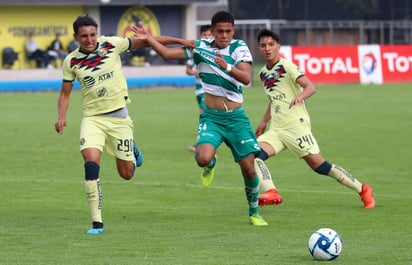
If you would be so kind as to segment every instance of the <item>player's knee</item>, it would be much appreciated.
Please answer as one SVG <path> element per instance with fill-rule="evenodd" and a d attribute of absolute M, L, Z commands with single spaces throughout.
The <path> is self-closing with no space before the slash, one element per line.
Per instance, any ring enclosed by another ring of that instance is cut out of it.
<path fill-rule="evenodd" d="M 133 178 L 134 174 L 134 167 L 122 167 L 124 168 L 120 168 L 119 167 L 118 172 L 120 176 L 121 177 L 126 180 L 129 180 Z"/>
<path fill-rule="evenodd" d="M 89 181 L 96 180 L 99 178 L 99 170 L 100 168 L 98 164 L 92 161 L 86 161 L 84 165 L 85 171 L 85 180 Z"/>
<path fill-rule="evenodd" d="M 209 166 L 210 163 L 213 158 L 213 157 L 206 156 L 202 154 L 197 153 L 195 157 L 197 163 L 199 167 L 204 167 Z"/>

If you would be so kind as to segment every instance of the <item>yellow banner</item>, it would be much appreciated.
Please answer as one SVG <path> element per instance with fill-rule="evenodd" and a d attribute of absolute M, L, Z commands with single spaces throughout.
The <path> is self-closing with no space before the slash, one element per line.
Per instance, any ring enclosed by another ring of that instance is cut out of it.
<path fill-rule="evenodd" d="M 19 59 L 15 63 L 12 68 L 24 68 L 35 67 L 34 62 L 28 62 L 26 57 L 25 46 L 25 42 L 30 32 L 34 32 L 35 38 L 41 49 L 46 50 L 55 37 L 56 33 L 62 34 L 60 38 L 65 49 L 73 38 L 73 33 L 72 24 L 75 19 L 84 12 L 82 6 L 2 6 L 0 10 L 0 52 L 6 47 L 12 47 L 18 54 Z"/>

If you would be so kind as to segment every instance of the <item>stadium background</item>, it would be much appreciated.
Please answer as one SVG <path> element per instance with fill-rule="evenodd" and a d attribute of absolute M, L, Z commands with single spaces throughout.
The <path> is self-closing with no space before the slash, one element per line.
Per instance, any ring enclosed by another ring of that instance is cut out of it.
<path fill-rule="evenodd" d="M 104 35 L 122 35 L 125 29 L 141 19 L 155 35 L 161 34 L 192 39 L 197 37 L 198 25 L 209 23 L 211 15 L 218 10 L 230 10 L 236 17 L 237 37 L 247 41 L 257 63 L 261 59 L 257 54 L 257 48 L 255 37 L 258 30 L 264 27 L 280 32 L 283 46 L 302 47 L 310 50 L 312 46 L 320 46 L 328 49 L 332 46 L 341 45 L 351 45 L 352 49 L 358 45 L 372 44 L 409 45 L 412 39 L 412 23 L 410 19 L 409 2 L 405 0 L 393 1 L 364 1 L 378 5 L 365 10 L 349 1 L 336 0 L 332 1 L 315 0 L 310 1 L 269 1 L 256 6 L 244 0 L 206 0 L 198 1 L 180 0 L 166 1 L 162 0 L 144 1 L 115 0 L 105 4 L 97 0 L 88 1 L 82 0 L 68 2 L 56 0 L 49 1 L 27 0 L 6 1 L 0 0 L 0 50 L 11 46 L 18 54 L 18 58 L 12 66 L 12 70 L 30 69 L 30 71 L 19 71 L 12 73 L 7 70 L 0 69 L 0 80 L 13 79 L 19 81 L 33 77 L 42 79 L 43 75 L 50 79 L 59 79 L 60 71 L 51 70 L 33 69 L 34 64 L 27 61 L 24 49 L 24 43 L 30 31 L 34 31 L 41 47 L 45 49 L 57 32 L 61 33 L 63 43 L 67 45 L 72 39 L 72 20 L 79 15 L 87 12 L 98 20 L 100 33 Z M 125 65 L 133 67 L 137 66 L 174 65 L 167 70 L 126 70 L 126 74 L 132 76 L 154 76 L 156 80 L 161 75 L 182 77 L 183 85 L 192 85 L 193 79 L 184 75 L 183 61 L 165 61 L 146 49 L 125 55 Z M 408 69 L 402 74 L 412 76 L 412 58 L 406 54 L 402 54 L 402 60 L 410 63 Z M 0 81 L 0 90 L 4 90 L 5 83 Z M 410 81 L 407 77 L 399 81 Z M 17 86 L 22 89 L 21 85 L 18 81 Z"/>

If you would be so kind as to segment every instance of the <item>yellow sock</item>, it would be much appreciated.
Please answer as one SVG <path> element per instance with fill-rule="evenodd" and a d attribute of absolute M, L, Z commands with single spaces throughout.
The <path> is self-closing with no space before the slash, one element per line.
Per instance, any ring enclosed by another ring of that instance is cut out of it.
<path fill-rule="evenodd" d="M 339 182 L 348 187 L 358 192 L 359 194 L 362 190 L 362 183 L 360 182 L 348 172 L 340 166 L 332 164 L 332 167 L 328 175 L 334 178 Z"/>
<path fill-rule="evenodd" d="M 98 222 L 102 223 L 101 206 L 102 196 L 102 192 L 101 188 L 100 181 L 98 178 L 97 180 L 85 181 L 85 190 L 88 202 L 90 212 L 92 219 L 93 222 Z"/>
<path fill-rule="evenodd" d="M 259 178 L 260 184 L 260 188 L 265 192 L 268 190 L 272 189 L 276 189 L 276 188 L 273 182 L 270 171 L 269 170 L 262 159 L 258 158 L 257 157 L 254 161 L 255 169 L 257 174 Z"/>

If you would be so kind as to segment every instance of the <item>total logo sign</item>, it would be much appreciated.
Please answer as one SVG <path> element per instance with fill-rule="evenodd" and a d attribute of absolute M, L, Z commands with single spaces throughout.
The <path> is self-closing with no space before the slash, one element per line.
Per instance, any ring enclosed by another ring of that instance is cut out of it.
<path fill-rule="evenodd" d="M 311 47 L 293 47 L 292 54 L 293 62 L 313 81 L 317 83 L 354 83 L 359 82 L 359 67 L 356 49 L 356 46 L 313 46 Z"/>
<path fill-rule="evenodd" d="M 282 46 L 280 51 L 281 56 L 292 61 L 315 83 L 345 83 L 380 84 L 390 82 L 412 82 L 412 54 L 411 56 L 412 45 L 353 45 L 351 46 Z"/>
<path fill-rule="evenodd" d="M 381 84 L 383 79 L 382 72 L 382 66 L 380 46 L 378 45 L 358 45 L 358 58 L 360 65 L 360 83 L 365 84 L 370 83 Z"/>
<path fill-rule="evenodd" d="M 385 46 L 381 46 L 382 60 L 382 69 L 384 78 L 384 82 L 412 82 L 412 53 L 411 55 L 412 45 L 396 45 L 388 46 L 390 45 Z"/>

